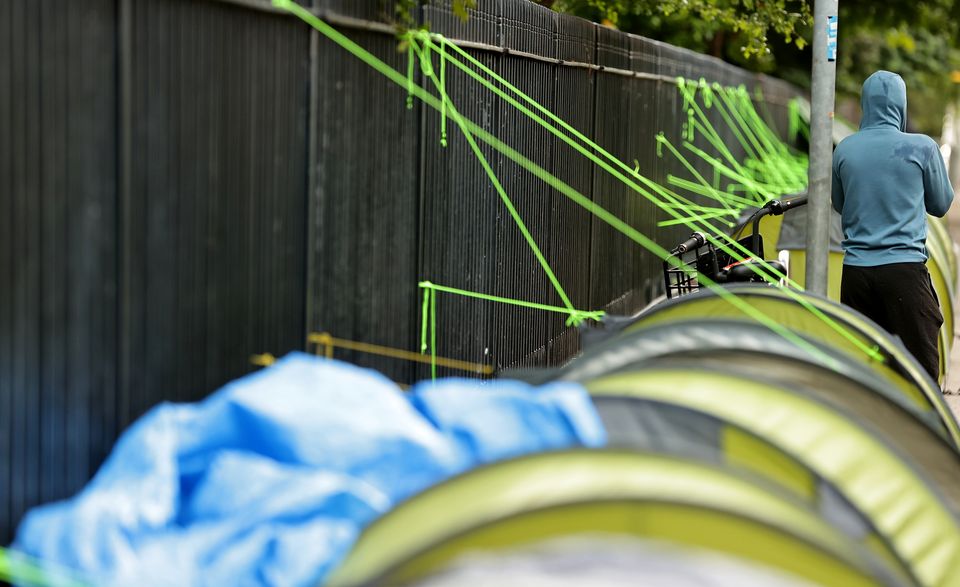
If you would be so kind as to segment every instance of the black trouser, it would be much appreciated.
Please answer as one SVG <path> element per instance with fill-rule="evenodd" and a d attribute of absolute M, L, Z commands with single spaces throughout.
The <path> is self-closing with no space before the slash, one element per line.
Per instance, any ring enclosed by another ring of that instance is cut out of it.
<path fill-rule="evenodd" d="M 939 375 L 939 365 L 938 338 L 943 319 L 936 294 L 926 267 L 923 263 L 897 263 L 871 267 L 843 266 L 841 289 L 841 302 L 869 317 L 890 333 L 898 336 L 906 347 L 936 382 Z"/>

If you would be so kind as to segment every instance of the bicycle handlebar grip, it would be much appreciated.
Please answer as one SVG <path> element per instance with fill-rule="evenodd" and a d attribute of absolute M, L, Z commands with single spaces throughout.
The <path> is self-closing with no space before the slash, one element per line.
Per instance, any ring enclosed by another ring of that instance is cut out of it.
<path fill-rule="evenodd" d="M 682 254 L 690 250 L 704 245 L 706 241 L 705 236 L 699 232 L 694 232 L 687 240 L 677 246 L 671 253 L 674 255 Z"/>
<path fill-rule="evenodd" d="M 791 209 L 805 205 L 808 203 L 808 195 L 802 195 L 804 196 L 793 197 L 782 200 L 781 205 L 781 209 L 783 213 Z"/>
<path fill-rule="evenodd" d="M 791 209 L 805 205 L 808 203 L 808 197 L 805 195 L 789 196 L 786 199 L 770 201 L 766 206 L 772 215 L 780 215 Z"/>

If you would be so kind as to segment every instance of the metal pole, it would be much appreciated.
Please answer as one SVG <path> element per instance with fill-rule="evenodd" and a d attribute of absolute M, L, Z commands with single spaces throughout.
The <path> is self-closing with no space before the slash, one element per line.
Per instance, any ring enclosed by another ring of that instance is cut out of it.
<path fill-rule="evenodd" d="M 832 135 L 835 101 L 836 45 L 838 0 L 816 0 L 814 8 L 814 31 L 810 126 L 810 155 L 809 160 L 807 249 L 806 262 L 806 290 L 826 296 L 828 269 L 829 241 L 831 211 Z"/>
<path fill-rule="evenodd" d="M 948 172 L 952 185 L 956 186 L 960 186 L 960 99 L 956 98 L 948 105 L 948 114 L 942 138 L 942 142 L 949 142 L 950 146 L 950 156 L 947 162 L 948 168 Z"/>

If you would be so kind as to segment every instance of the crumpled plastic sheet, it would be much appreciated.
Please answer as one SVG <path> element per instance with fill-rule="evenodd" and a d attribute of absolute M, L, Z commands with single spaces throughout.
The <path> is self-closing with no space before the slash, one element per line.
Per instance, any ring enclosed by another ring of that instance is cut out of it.
<path fill-rule="evenodd" d="M 605 444 L 605 431 L 584 389 L 574 383 L 557 383 L 537 388 L 515 381 L 440 380 L 418 384 L 406 395 L 380 373 L 295 352 L 262 371 L 233 382 L 198 404 L 161 404 L 150 411 L 123 434 L 95 478 L 75 498 L 33 509 L 21 524 L 14 547 L 30 555 L 77 571 L 97 585 L 256 585 L 299 586 L 320 583 L 348 551 L 364 527 L 400 501 L 444 479 L 481 464 L 522 454 L 580 445 L 595 447 Z"/>

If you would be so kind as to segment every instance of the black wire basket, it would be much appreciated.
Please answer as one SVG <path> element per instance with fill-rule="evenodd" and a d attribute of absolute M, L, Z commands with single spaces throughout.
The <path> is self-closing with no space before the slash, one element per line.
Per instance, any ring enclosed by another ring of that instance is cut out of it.
<path fill-rule="evenodd" d="M 668 299 L 699 291 L 701 276 L 705 276 L 717 283 L 752 282 L 764 283 L 768 280 L 757 268 L 764 257 L 764 244 L 759 229 L 760 222 L 765 216 L 778 215 L 807 203 L 806 194 L 792 194 L 781 199 L 771 201 L 745 219 L 733 233 L 738 245 L 736 249 L 746 254 L 731 258 L 730 248 L 725 252 L 718 252 L 702 233 L 696 232 L 672 250 L 669 257 L 663 262 L 663 270 L 666 295 Z M 765 267 L 785 275 L 786 269 L 778 260 L 765 261 Z M 752 234 L 740 239 L 743 229 L 752 223 Z"/>
<path fill-rule="evenodd" d="M 696 243 L 691 247 L 680 246 L 671 251 L 671 256 L 663 262 L 663 271 L 666 294 L 668 299 L 681 296 L 698 291 L 700 287 L 700 276 L 704 275 L 713 279 L 719 272 L 717 253 L 713 245 L 697 233 L 690 239 Z"/>

